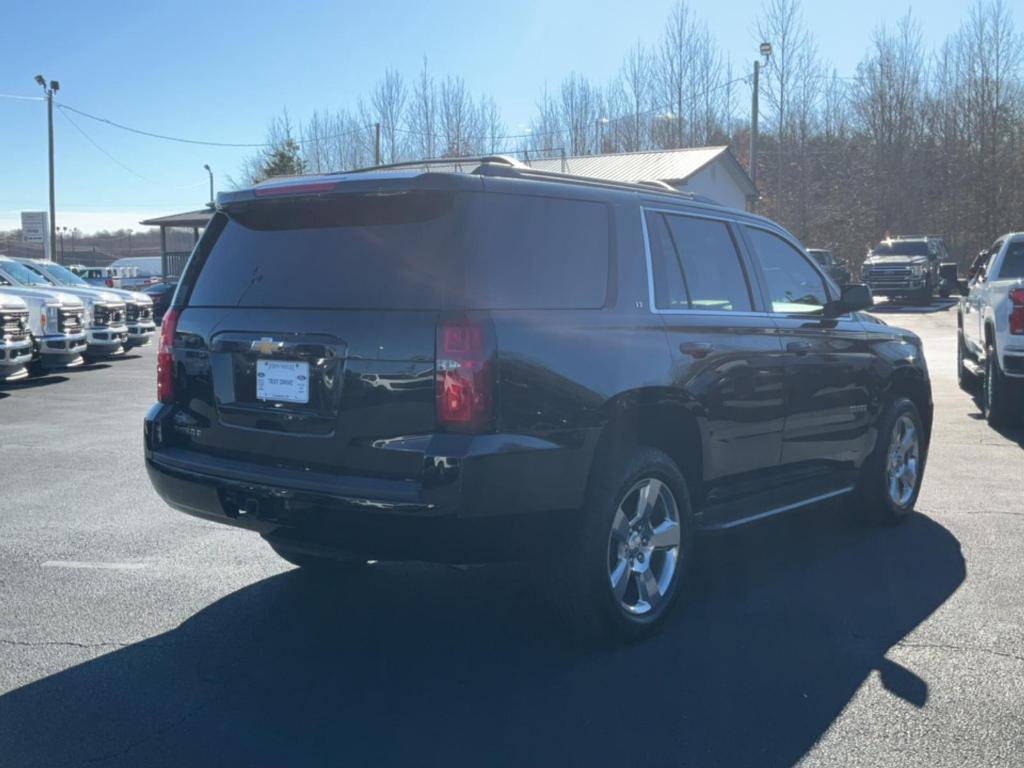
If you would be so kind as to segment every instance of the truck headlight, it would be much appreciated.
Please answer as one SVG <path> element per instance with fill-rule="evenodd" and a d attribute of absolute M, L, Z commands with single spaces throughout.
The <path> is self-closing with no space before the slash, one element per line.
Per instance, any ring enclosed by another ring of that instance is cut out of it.
<path fill-rule="evenodd" d="M 59 305 L 46 305 L 42 316 L 41 317 L 41 324 L 44 331 L 49 328 L 55 330 L 58 328 L 58 315 Z"/>
<path fill-rule="evenodd" d="M 927 272 L 927 267 L 920 265 L 915 265 L 911 267 L 911 271 L 912 275 L 919 278 L 924 276 Z"/>

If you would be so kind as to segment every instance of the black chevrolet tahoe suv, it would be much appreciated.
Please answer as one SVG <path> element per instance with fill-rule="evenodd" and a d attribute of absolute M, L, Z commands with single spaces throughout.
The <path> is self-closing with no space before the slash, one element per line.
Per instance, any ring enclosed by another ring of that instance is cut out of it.
<path fill-rule="evenodd" d="M 788 232 L 768 220 L 646 183 L 621 184 L 535 171 L 503 158 L 484 158 L 461 170 L 414 166 L 271 181 L 219 196 L 215 214 L 189 261 L 163 325 L 158 355 L 158 399 L 144 423 L 145 460 L 152 483 L 169 505 L 188 514 L 257 531 L 287 561 L 329 574 L 373 559 L 473 563 L 542 557 L 555 567 L 569 616 L 606 637 L 640 637 L 661 622 L 681 590 L 698 532 L 721 530 L 832 499 L 853 498 L 863 513 L 895 522 L 911 513 L 922 481 L 933 415 L 929 376 L 918 337 L 858 313 L 872 302 L 865 286 L 833 284 Z"/>

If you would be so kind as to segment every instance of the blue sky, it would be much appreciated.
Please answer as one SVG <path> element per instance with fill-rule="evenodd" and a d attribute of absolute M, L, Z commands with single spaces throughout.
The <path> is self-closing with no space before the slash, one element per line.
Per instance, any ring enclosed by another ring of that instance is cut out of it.
<path fill-rule="evenodd" d="M 0 27 L 0 94 L 40 95 L 32 77 L 39 72 L 62 83 L 58 99 L 68 105 L 136 127 L 173 135 L 225 142 L 262 142 L 268 119 L 285 107 L 300 121 L 315 108 L 352 106 L 389 65 L 412 76 L 426 56 L 435 75 L 460 74 L 474 93 L 489 92 L 497 99 L 508 129 L 516 132 L 529 121 L 540 92 L 575 70 L 603 84 L 615 74 L 627 49 L 636 41 L 655 42 L 675 0 L 546 0 L 523 0 L 492 5 L 464 0 L 329 2 L 323 0 L 190 2 L 186 0 L 134 2 L 22 2 L 6 1 Z M 58 224 L 87 230 L 136 226 L 139 218 L 200 207 L 208 196 L 204 162 L 212 165 L 219 183 L 236 173 L 246 150 L 186 146 L 136 136 L 72 115 L 89 137 L 135 174 L 110 161 L 59 112 L 55 114 Z M 47 207 L 46 120 L 44 103 L 0 98 L 0 230 L 18 227 L 18 211 Z M 805 0 L 804 16 L 822 54 L 844 75 L 851 74 L 868 46 L 871 30 L 881 22 L 894 23 L 911 5 L 878 0 L 844 3 Z M 746 71 L 756 54 L 755 18 L 762 0 L 693 0 L 690 7 L 706 22 L 735 66 Z M 933 0 L 914 7 L 929 48 L 955 30 L 972 0 Z"/>

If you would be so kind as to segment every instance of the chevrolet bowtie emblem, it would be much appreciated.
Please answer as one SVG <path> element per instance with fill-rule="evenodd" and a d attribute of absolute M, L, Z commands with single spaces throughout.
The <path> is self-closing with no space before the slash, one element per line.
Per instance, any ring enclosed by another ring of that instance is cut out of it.
<path fill-rule="evenodd" d="M 251 342 L 251 349 L 257 353 L 266 355 L 271 354 L 283 348 L 284 342 L 274 340 L 268 337 L 264 337 L 257 341 Z"/>

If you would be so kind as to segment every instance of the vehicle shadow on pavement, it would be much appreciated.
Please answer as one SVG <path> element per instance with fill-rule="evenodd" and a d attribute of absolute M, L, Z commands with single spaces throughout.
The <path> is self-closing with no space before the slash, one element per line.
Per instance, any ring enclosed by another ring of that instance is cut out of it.
<path fill-rule="evenodd" d="M 68 377 L 60 375 L 44 375 L 46 376 L 33 377 L 15 382 L 0 383 L 0 400 L 10 396 L 14 391 L 25 389 L 30 389 L 62 383 L 67 381 Z"/>
<path fill-rule="evenodd" d="M 1022 421 L 1020 426 L 1011 426 L 989 427 L 1003 438 L 1014 443 L 1024 449 L 1024 421 Z M 982 397 L 982 394 L 980 390 L 971 393 L 972 401 L 977 409 L 976 412 L 968 414 L 970 418 L 976 421 L 985 421 Z"/>
<path fill-rule="evenodd" d="M 615 650 L 574 649 L 538 591 L 558 583 L 508 567 L 457 569 L 432 566 L 377 566 L 330 584 L 294 570 L 253 584 L 217 601 L 163 635 L 109 653 L 0 697 L 0 752 L 11 765 L 358 765 L 793 765 L 816 743 L 867 678 L 876 672 L 889 693 L 926 708 L 931 683 L 886 657 L 886 652 L 945 602 L 966 577 L 959 542 L 943 527 L 922 515 L 892 529 L 869 528 L 830 508 L 703 540 L 702 555 L 692 575 L 692 595 L 664 633 L 642 644 Z"/>

